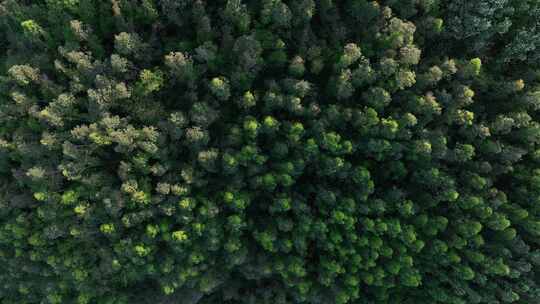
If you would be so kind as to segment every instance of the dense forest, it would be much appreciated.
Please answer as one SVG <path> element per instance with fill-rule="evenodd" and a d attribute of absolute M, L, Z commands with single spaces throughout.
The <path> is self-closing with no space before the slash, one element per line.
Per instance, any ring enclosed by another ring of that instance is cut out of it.
<path fill-rule="evenodd" d="M 0 0 L 0 304 L 421 304 L 540 304 L 540 0 Z"/>

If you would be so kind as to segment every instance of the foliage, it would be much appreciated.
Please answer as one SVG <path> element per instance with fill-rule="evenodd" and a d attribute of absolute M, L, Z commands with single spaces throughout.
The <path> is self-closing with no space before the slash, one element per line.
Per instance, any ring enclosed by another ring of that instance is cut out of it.
<path fill-rule="evenodd" d="M 444 0 L 265 0 L 261 1 L 115 0 L 50 0 L 30 1 L 0 0 L 0 265 L 0 303 L 107 303 L 247 303 L 334 303 L 338 304 L 411 303 L 540 303 L 540 108 L 539 3 L 531 0 L 448 1 Z"/>

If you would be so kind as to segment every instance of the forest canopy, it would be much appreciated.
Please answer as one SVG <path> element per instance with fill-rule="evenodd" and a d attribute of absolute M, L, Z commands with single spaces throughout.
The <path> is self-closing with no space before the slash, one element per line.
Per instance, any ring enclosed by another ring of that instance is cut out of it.
<path fill-rule="evenodd" d="M 238 304 L 382 304 L 387 303 L 420 304 L 540 304 L 540 1 L 533 0 L 0 0 L 0 304 Z"/>

